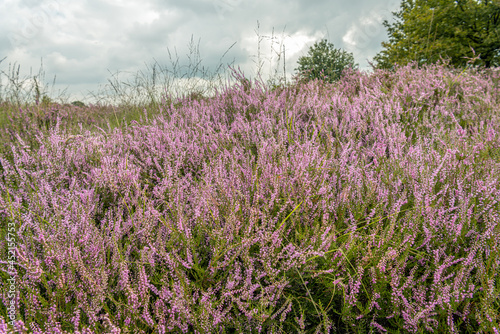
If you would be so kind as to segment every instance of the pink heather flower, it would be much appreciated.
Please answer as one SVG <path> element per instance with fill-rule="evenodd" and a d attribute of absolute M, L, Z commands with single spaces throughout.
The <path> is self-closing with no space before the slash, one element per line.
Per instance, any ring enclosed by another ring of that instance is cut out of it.
<path fill-rule="evenodd" d="M 372 326 L 376 328 L 381 332 L 387 332 L 387 330 L 382 326 L 376 322 L 374 321 L 373 320 L 370 324 L 370 326 Z"/>
<path fill-rule="evenodd" d="M 15 320 L 14 323 L 14 327 L 18 334 L 19 333 L 27 333 L 28 329 L 25 325 L 23 321 L 21 320 Z"/>
<path fill-rule="evenodd" d="M 335 284 L 345 284 L 349 304 L 355 304 L 360 293 L 362 277 L 348 277 L 353 265 L 373 260 L 379 271 L 371 267 L 368 289 L 371 310 L 387 305 L 404 324 L 403 331 L 434 330 L 443 319 L 453 329 L 453 305 L 468 305 L 460 316 L 465 320 L 478 313 L 477 303 L 466 303 L 479 290 L 492 297 L 493 283 L 476 279 L 480 269 L 500 263 L 495 258 L 495 232 L 498 226 L 498 169 L 491 157 L 500 135 L 498 126 L 499 74 L 455 73 L 436 66 L 413 69 L 407 66 L 368 75 L 352 71 L 336 85 L 310 83 L 272 92 L 258 82 L 218 94 L 211 100 L 197 102 L 184 99 L 180 107 L 164 100 L 159 117 L 113 130 L 99 130 L 70 137 L 66 133 L 65 122 L 75 115 L 63 108 L 24 108 L 11 114 L 22 122 L 7 158 L 0 156 L 0 219 L 16 220 L 19 268 L 27 274 L 18 278 L 18 289 L 24 294 L 26 315 L 46 314 L 51 332 L 61 332 L 56 321 L 63 311 L 42 306 L 36 290 L 44 274 L 50 287 L 69 289 L 64 301 L 74 304 L 74 313 L 67 318 L 76 327 L 84 312 L 93 327 L 106 294 L 126 294 L 127 304 L 114 319 L 125 319 L 126 326 L 156 320 L 159 333 L 191 330 L 207 332 L 242 315 L 257 318 L 251 311 L 282 305 L 278 313 L 282 322 L 291 311 L 292 303 L 284 303 L 287 271 L 307 268 L 308 287 L 327 277 L 336 278 Z M 206 273 L 222 281 L 204 281 L 202 290 L 191 278 L 196 260 L 207 264 Z M 30 122 L 36 111 L 58 124 L 45 134 Z M 378 284 L 391 283 L 392 294 L 382 301 Z M 280 228 L 276 228 L 300 201 L 304 203 Z M 294 227 L 313 232 L 299 241 Z M 372 330 L 387 331 L 372 319 Z M 266 330 L 262 322 L 247 331 Z M 305 331 L 304 315 L 296 320 Z M 414 257 L 400 258 L 409 251 Z M 36 140 L 40 148 L 28 145 Z M 321 258 L 331 262 L 323 267 Z M 353 245 L 361 254 L 352 254 Z M 30 325 L 32 332 L 42 331 Z"/>
<path fill-rule="evenodd" d="M 71 320 L 73 324 L 74 328 L 75 331 L 79 330 L 80 318 L 80 310 L 78 307 L 75 311 L 74 315 Z"/>

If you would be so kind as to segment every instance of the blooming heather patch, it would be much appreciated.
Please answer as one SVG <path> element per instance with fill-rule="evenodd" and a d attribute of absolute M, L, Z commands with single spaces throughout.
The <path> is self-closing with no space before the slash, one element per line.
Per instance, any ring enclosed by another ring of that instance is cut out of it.
<path fill-rule="evenodd" d="M 336 85 L 313 82 L 270 90 L 257 82 L 231 88 L 210 99 L 187 100 L 181 105 L 164 104 L 158 116 L 109 131 L 67 131 L 59 124 L 36 136 L 34 147 L 14 139 L 8 154 L 0 157 L 1 287 L 7 292 L 9 274 L 17 281 L 17 330 L 38 333 L 105 333 L 362 332 L 490 332 L 499 331 L 500 199 L 500 76 L 498 72 L 452 71 L 438 65 L 417 69 L 407 66 L 393 72 L 379 71 L 369 75 L 351 71 Z M 16 226 L 16 273 L 9 273 L 7 224 Z M 7 328 L 9 300 L 4 292 L 0 300 L 0 328 Z"/>

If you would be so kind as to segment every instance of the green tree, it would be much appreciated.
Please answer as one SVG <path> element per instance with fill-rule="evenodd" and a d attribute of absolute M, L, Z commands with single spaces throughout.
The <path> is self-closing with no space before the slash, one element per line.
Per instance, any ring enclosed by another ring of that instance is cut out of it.
<path fill-rule="evenodd" d="M 315 79 L 320 79 L 331 83 L 341 78 L 343 70 L 348 67 L 353 68 L 357 68 L 358 65 L 354 63 L 354 58 L 352 54 L 340 49 L 335 49 L 333 44 L 324 39 L 319 42 L 316 42 L 313 46 L 309 48 L 308 55 L 300 57 L 298 61 L 299 67 L 295 69 L 298 73 L 299 78 L 302 78 L 310 80 Z"/>
<path fill-rule="evenodd" d="M 396 20 L 390 24 L 386 19 L 383 23 L 387 30 L 390 41 L 381 43 L 384 49 L 374 57 L 375 68 L 392 68 L 394 64 L 404 65 L 414 60 L 419 64 L 428 64 L 437 62 L 441 58 L 450 60 L 450 65 L 458 67 L 465 67 L 468 61 L 475 56 L 480 56 L 474 65 L 486 67 L 495 67 L 500 65 L 500 0 L 425 0 L 402 0 L 399 12 L 392 12 Z"/>
<path fill-rule="evenodd" d="M 80 101 L 73 101 L 71 104 L 75 106 L 83 108 L 87 106 L 82 102 Z"/>

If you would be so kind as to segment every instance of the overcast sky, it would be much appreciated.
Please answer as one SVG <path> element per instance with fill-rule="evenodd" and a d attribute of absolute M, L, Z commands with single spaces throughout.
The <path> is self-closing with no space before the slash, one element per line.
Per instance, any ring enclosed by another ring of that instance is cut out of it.
<path fill-rule="evenodd" d="M 260 53 L 261 75 L 267 79 L 271 72 L 279 69 L 279 74 L 283 73 L 283 60 L 288 78 L 293 74 L 299 57 L 305 55 L 314 42 L 326 38 L 337 48 L 341 48 L 353 53 L 360 69 L 369 70 L 368 60 L 381 50 L 381 42 L 388 39 L 382 23 L 384 19 L 392 21 L 392 12 L 399 8 L 400 0 L 290 0 L 286 1 L 268 0 L 90 0 L 83 1 L 55 0 L 2 0 L 0 6 L 0 59 L 7 57 L 0 65 L 0 71 L 8 71 L 9 63 L 19 63 L 22 74 L 28 75 L 31 68 L 34 73 L 38 73 L 42 59 L 46 82 L 51 88 L 54 75 L 56 75 L 56 91 L 66 88 L 71 100 L 90 100 L 89 91 L 96 93 L 119 71 L 118 80 L 124 80 L 140 70 L 145 73 L 155 62 L 164 68 L 172 68 L 168 53 L 169 49 L 174 60 L 179 59 L 179 66 L 189 64 L 189 46 L 191 39 L 199 52 L 192 54 L 191 63 L 201 62 L 201 66 L 213 72 L 219 64 L 232 64 L 241 68 L 247 77 L 254 77 L 257 73 Z"/>

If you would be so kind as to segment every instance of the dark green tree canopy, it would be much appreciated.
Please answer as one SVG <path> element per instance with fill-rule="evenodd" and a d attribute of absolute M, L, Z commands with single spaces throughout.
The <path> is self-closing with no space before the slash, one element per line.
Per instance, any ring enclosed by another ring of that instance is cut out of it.
<path fill-rule="evenodd" d="M 500 65 L 500 0 L 402 0 L 399 12 L 393 12 L 396 21 L 390 24 L 386 19 L 383 24 L 387 29 L 390 41 L 381 43 L 384 49 L 374 57 L 375 68 L 392 68 L 394 64 L 404 65 L 415 60 L 419 65 L 435 63 L 442 58 L 450 60 L 450 65 L 464 68 L 471 57 L 479 56 L 479 58 L 473 65 L 485 67 L 495 67 Z"/>
<path fill-rule="evenodd" d="M 319 42 L 316 42 L 313 46 L 309 48 L 308 55 L 300 57 L 298 61 L 299 67 L 295 69 L 298 73 L 299 77 L 311 80 L 314 79 L 320 79 L 331 83 L 341 78 L 342 72 L 346 67 L 356 68 L 358 65 L 354 63 L 354 58 L 352 54 L 340 49 L 335 49 L 333 44 L 324 39 Z"/>

